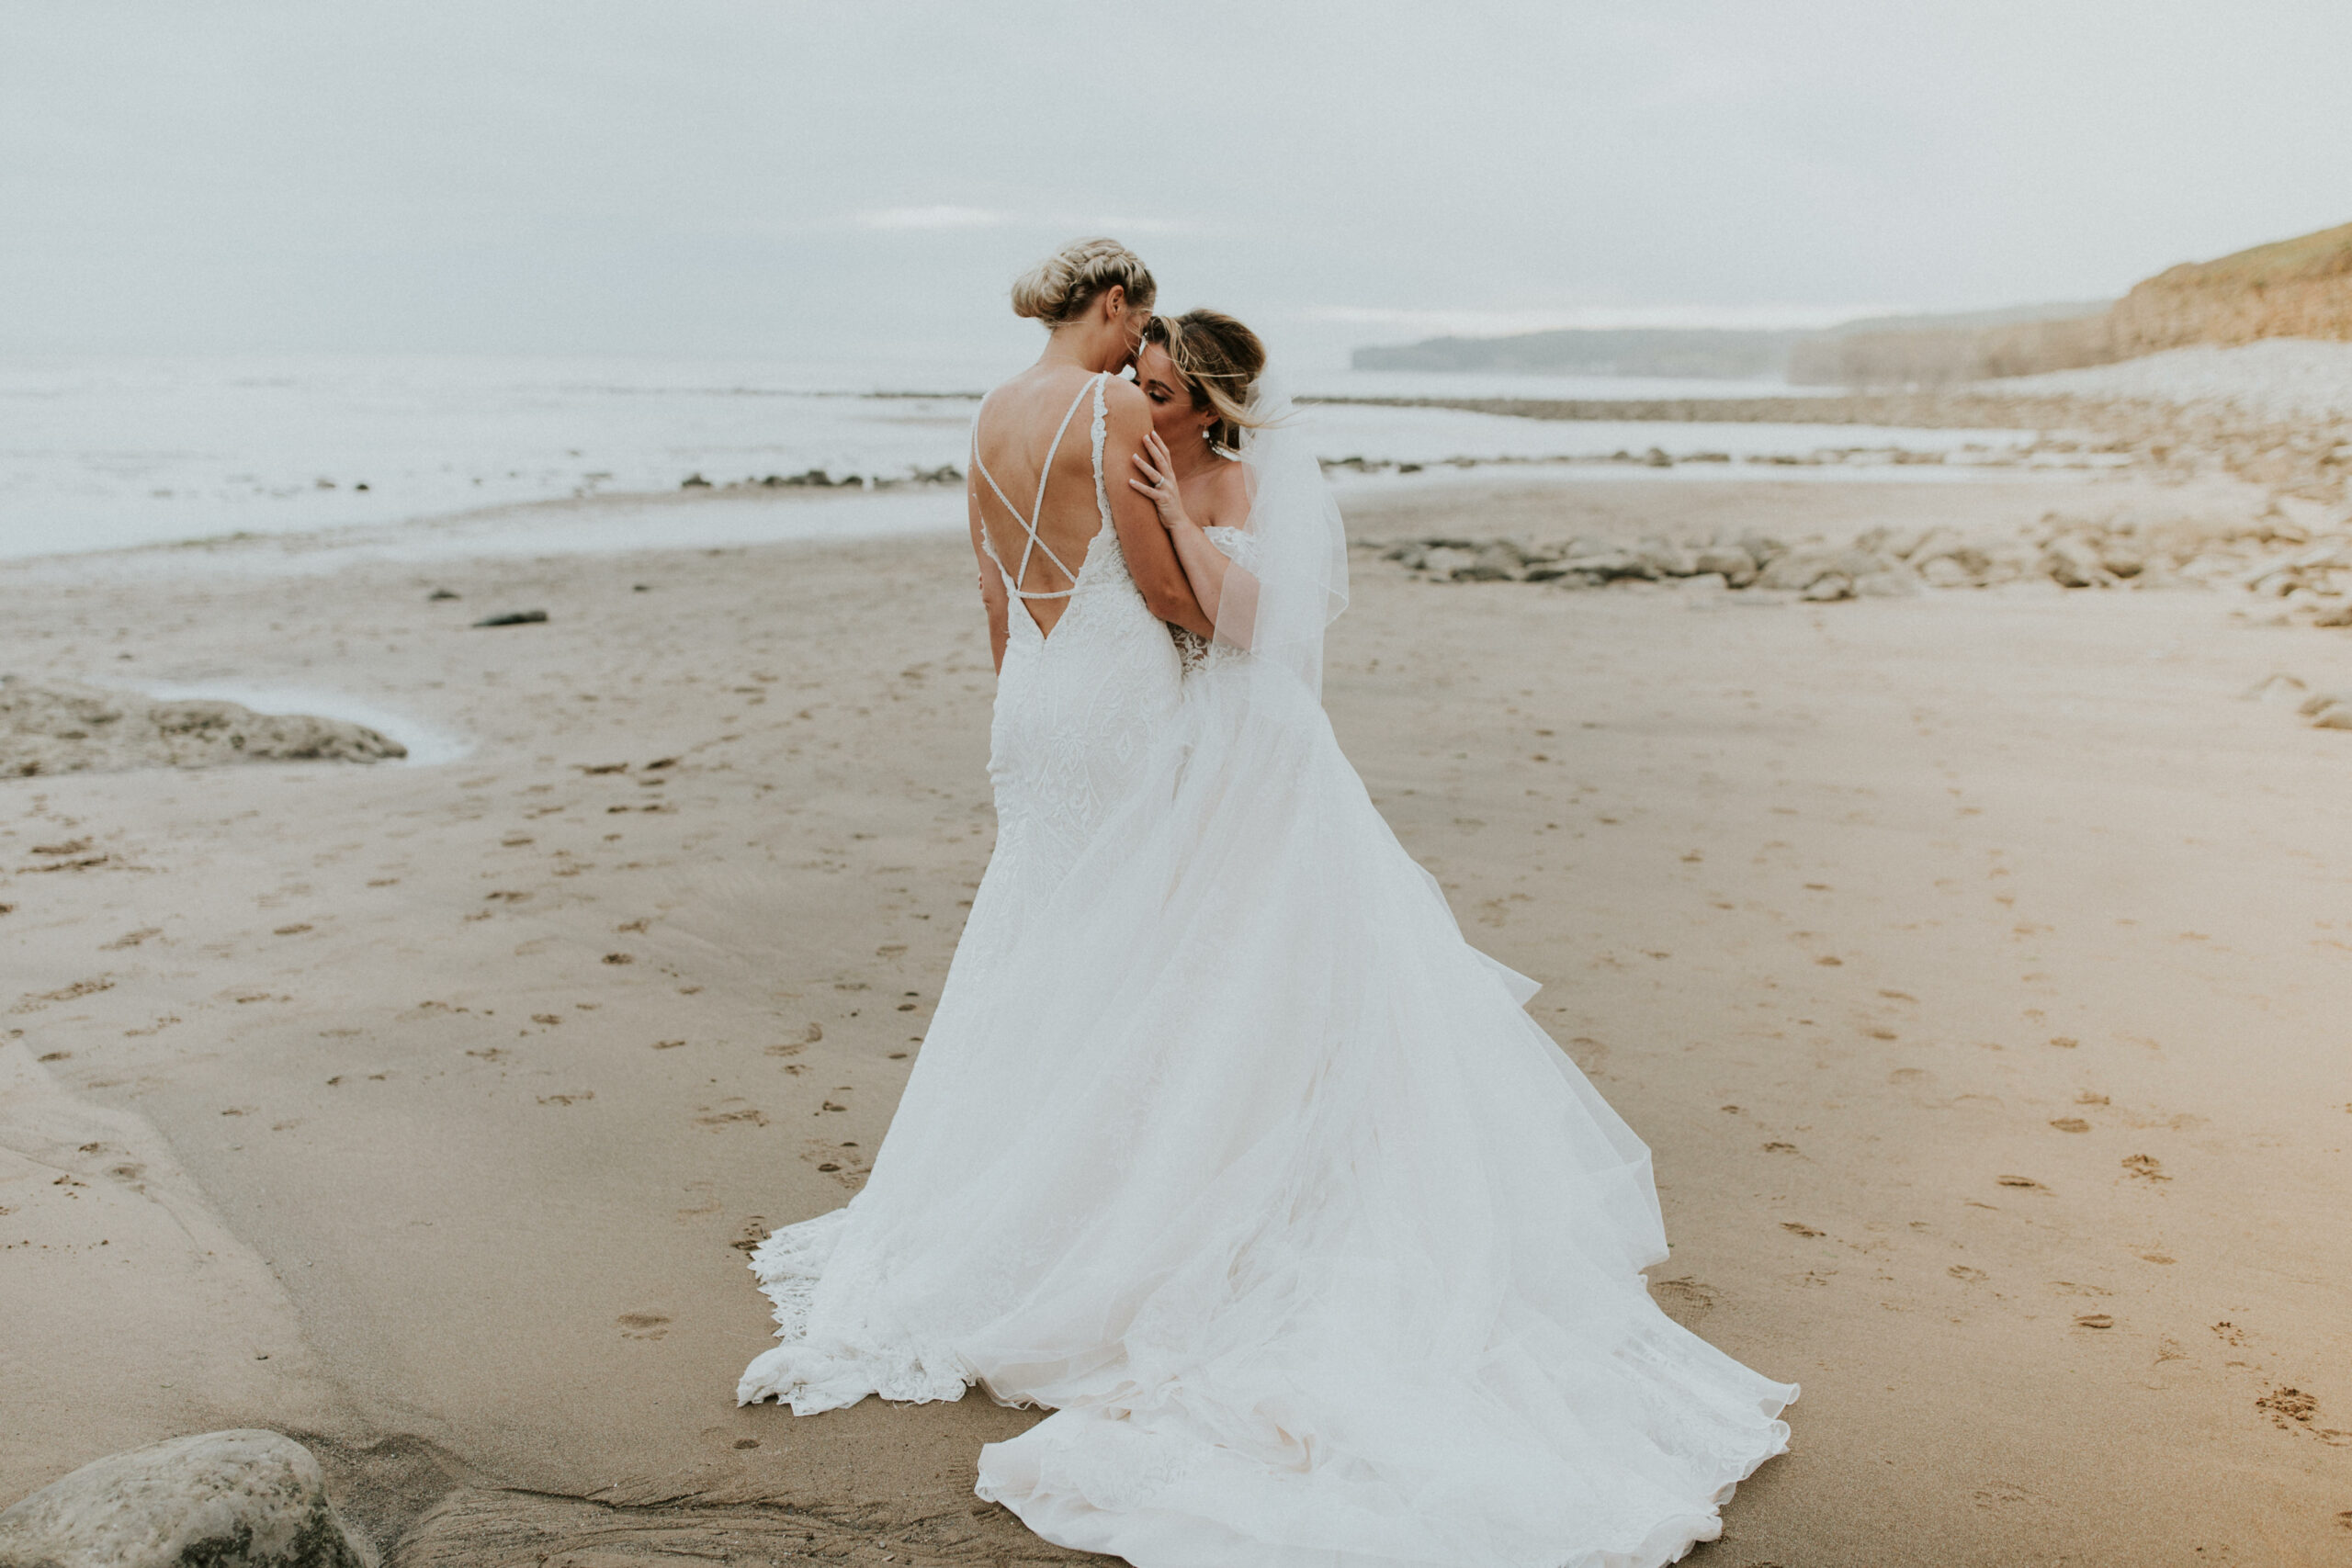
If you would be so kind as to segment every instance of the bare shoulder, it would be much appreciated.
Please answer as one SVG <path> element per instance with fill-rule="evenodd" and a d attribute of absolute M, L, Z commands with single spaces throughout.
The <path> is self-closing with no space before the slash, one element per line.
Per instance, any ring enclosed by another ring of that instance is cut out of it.
<path fill-rule="evenodd" d="M 1213 475 L 1211 493 L 1213 516 L 1218 525 L 1239 527 L 1247 525 L 1251 505 L 1251 489 L 1245 464 L 1239 461 L 1226 461 Z"/>
<path fill-rule="evenodd" d="M 1137 436 L 1151 423 L 1151 407 L 1148 399 L 1135 382 L 1114 377 L 1105 378 L 1104 389 L 1106 416 L 1113 428 Z"/>

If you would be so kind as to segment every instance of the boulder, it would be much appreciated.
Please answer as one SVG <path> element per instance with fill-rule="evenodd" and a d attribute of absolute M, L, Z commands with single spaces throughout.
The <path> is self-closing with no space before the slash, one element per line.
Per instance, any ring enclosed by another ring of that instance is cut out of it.
<path fill-rule="evenodd" d="M 1511 581 L 1520 577 L 1525 564 L 1523 553 L 1513 542 L 1498 539 L 1480 546 L 1468 564 L 1456 567 L 1451 574 L 1455 581 Z"/>
<path fill-rule="evenodd" d="M 1831 571 L 1817 577 L 1802 591 L 1799 597 L 1807 602 L 1822 603 L 1842 601 L 1855 596 L 1855 581 L 1841 572 Z"/>
<path fill-rule="evenodd" d="M 1645 569 L 1643 575 L 1656 578 L 1690 576 L 1695 570 L 1690 553 L 1673 541 L 1653 536 L 1644 539 L 1637 544 L 1633 553 Z"/>
<path fill-rule="evenodd" d="M 2314 728 L 2335 729 L 2352 729 L 2352 705 L 2340 704 L 2319 714 L 2312 722 Z"/>
<path fill-rule="evenodd" d="M 1866 549 L 1809 547 L 1791 551 L 1767 563 L 1758 576 L 1758 585 L 1767 589 L 1804 592 L 1823 579 L 1834 575 L 1845 579 L 1849 589 L 1854 581 L 1875 573 L 1902 570 L 1901 563 L 1889 557 Z M 1849 596 L 1841 592 L 1831 597 Z"/>
<path fill-rule="evenodd" d="M 1925 561 L 1918 569 L 1919 577 L 1930 586 L 1940 588 L 1972 587 L 1977 581 L 1953 556 L 1939 555 Z"/>
<path fill-rule="evenodd" d="M 1594 553 L 1576 553 L 1572 545 L 1572 552 L 1563 565 L 1571 570 L 1601 581 L 1613 581 L 1622 578 L 1653 575 L 1645 562 L 1635 552 L 1606 547 Z M 1580 546 L 1588 541 L 1577 541 Z"/>
<path fill-rule="evenodd" d="M 2145 570 L 2147 563 L 2146 556 L 2134 543 L 2127 539 L 2109 536 L 2099 541 L 2097 546 L 2098 560 L 2104 570 L 2117 579 L 2132 579 L 2139 577 Z"/>
<path fill-rule="evenodd" d="M 2109 585 L 2114 580 L 2102 562 L 2098 543 L 2085 535 L 2075 534 L 2054 538 L 2044 549 L 2040 564 L 2043 573 L 2065 588 L 2086 588 Z"/>
<path fill-rule="evenodd" d="M 1904 598 L 1917 596 L 1921 591 L 1917 579 L 1906 570 L 1871 571 L 1852 580 L 1853 592 L 1857 596 L 1877 598 Z"/>
<path fill-rule="evenodd" d="M 1692 552 L 1691 564 L 1694 575 L 1717 574 L 1732 588 L 1743 588 L 1756 581 L 1759 569 L 1757 560 L 1746 551 L 1736 546 L 1710 545 Z"/>
<path fill-rule="evenodd" d="M 1476 564 L 1477 557 L 1474 550 L 1448 544 L 1433 545 L 1425 551 L 1420 570 L 1431 577 L 1449 581 L 1455 577 L 1460 570 Z"/>
<path fill-rule="evenodd" d="M 0 1512 L 0 1563 L 20 1568 L 377 1568 L 375 1551 L 351 1535 L 327 1497 L 318 1461 L 304 1447 L 271 1430 L 234 1429 L 173 1439 L 95 1461 Z"/>

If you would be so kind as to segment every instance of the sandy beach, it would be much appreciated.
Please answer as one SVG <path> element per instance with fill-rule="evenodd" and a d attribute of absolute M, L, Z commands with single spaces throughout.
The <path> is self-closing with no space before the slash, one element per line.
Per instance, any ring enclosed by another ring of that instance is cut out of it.
<path fill-rule="evenodd" d="M 976 1449 L 1035 1418 L 983 1402 L 794 1416 L 731 1403 L 737 1371 L 770 1340 L 742 1247 L 854 1193 L 914 1058 L 993 831 L 984 766 L 991 675 L 965 544 L 927 536 L 684 550 L 163 570 L 115 557 L 0 566 L 0 671 L 29 677 L 330 693 L 458 743 L 409 763 L 277 763 L 0 781 L 0 1501 L 121 1448 L 216 1427 L 274 1426 L 312 1445 L 348 1511 L 397 1564 L 628 1564 L 685 1550 L 707 1560 L 1010 1563 L 1069 1559 L 969 1494 Z M 1692 538 L 1750 527 L 1841 542 L 1872 527 L 2011 529 L 2086 503 L 2083 481 L 2023 474 L 1974 484 L 1465 480 L 1351 493 L 1355 600 L 1331 637 L 1328 706 L 1373 795 L 1482 948 L 1546 986 L 1531 1009 L 1654 1149 L 1674 1256 L 1651 1280 L 1670 1312 L 1759 1371 L 1804 1384 L 1792 1451 L 1744 1487 L 1702 1562 L 1724 1568 L 2329 1562 L 2352 1551 L 2352 1253 L 2345 777 L 2352 739 L 2245 694 L 2273 675 L 2352 690 L 2352 634 L 2290 624 L 2243 592 L 2066 592 L 2047 581 L 1820 604 L 1785 594 L 1427 581 L 1376 547 L 1425 535 Z M 2101 506 L 2259 512 L 2251 487 L 2099 480 Z M 536 608 L 544 624 L 475 629 L 479 618 Z"/>

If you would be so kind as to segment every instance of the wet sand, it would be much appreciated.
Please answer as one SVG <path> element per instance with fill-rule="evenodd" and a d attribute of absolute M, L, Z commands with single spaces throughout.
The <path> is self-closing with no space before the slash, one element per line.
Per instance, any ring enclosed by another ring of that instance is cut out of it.
<path fill-rule="evenodd" d="M 938 1563 L 1065 1560 L 968 1495 L 976 1448 L 1034 1418 L 980 1402 L 793 1416 L 731 1404 L 735 1374 L 769 1339 L 740 1244 L 846 1200 L 888 1122 L 989 849 L 987 650 L 960 540 L 924 539 L 466 562 L 365 561 L 297 577 L 1 567 L 0 670 L 33 676 L 331 690 L 472 743 L 458 761 L 74 774 L 0 782 L 0 1502 L 115 1449 L 208 1427 L 271 1425 L 311 1439 L 394 1562 L 630 1562 L 667 1550 Z M 1671 1312 L 1763 1372 L 1804 1383 L 1792 1451 L 1742 1489 L 1706 1564 L 2319 1563 L 2352 1549 L 2352 1228 L 2344 1218 L 2352 1098 L 2342 1018 L 2352 978 L 2343 782 L 2352 740 L 2239 694 L 2274 671 L 2352 689 L 2346 634 L 2267 625 L 2226 593 L 2066 593 L 2043 586 L 1841 604 L 1418 581 L 1363 551 L 1327 696 L 1343 743 L 1408 848 L 1440 876 L 1474 942 L 1547 985 L 1532 1010 L 1655 1149 L 1675 1257 L 1652 1280 Z M 1351 498 L 1354 535 L 1854 533 L 1878 524 L 2024 525 L 2084 490 L 2023 479 L 1987 484 L 1584 483 L 1400 487 Z M 536 607 L 547 624 L 471 630 L 482 615 Z"/>

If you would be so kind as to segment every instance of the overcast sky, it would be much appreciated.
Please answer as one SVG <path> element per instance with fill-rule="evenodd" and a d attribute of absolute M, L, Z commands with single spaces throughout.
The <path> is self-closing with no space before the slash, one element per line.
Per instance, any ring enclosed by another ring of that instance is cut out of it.
<path fill-rule="evenodd" d="M 1356 343 L 1577 323 L 1802 324 L 1877 309 L 1951 309 L 2110 295 L 2161 266 L 2352 220 L 2352 5 L 2346 0 L 1780 0 L 1605 5 L 1577 0 L 1142 5 L 1096 0 L 797 5 L 775 0 L 0 0 L 0 352 L 386 351 L 782 355 L 835 363 L 971 363 L 1031 343 L 1002 304 L 1010 276 L 1068 236 L 1109 231 L 1144 252 L 1172 307 L 1217 302 L 1327 359 Z"/>

